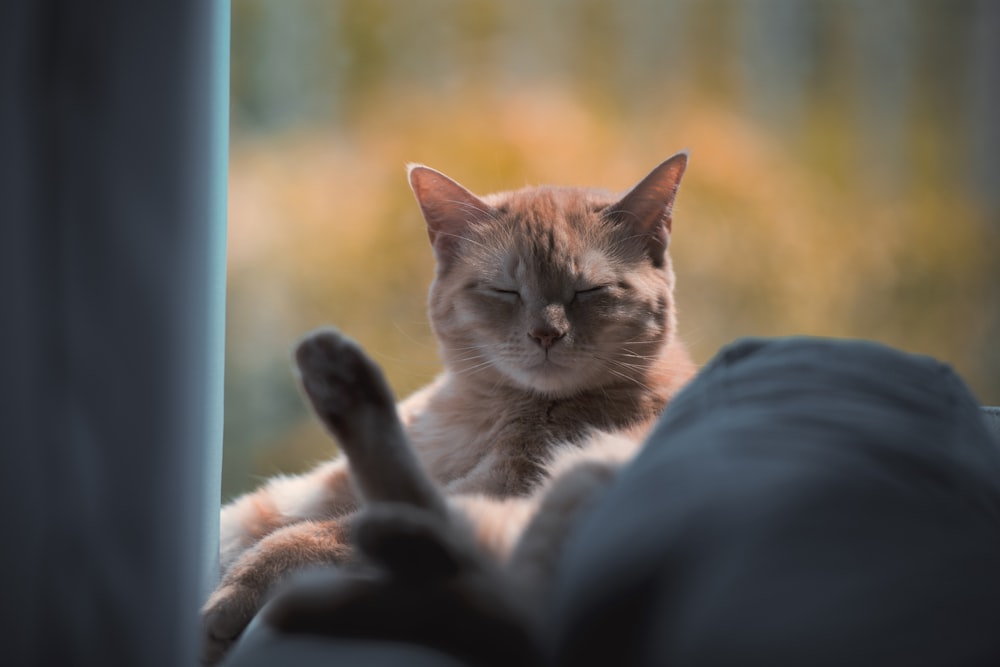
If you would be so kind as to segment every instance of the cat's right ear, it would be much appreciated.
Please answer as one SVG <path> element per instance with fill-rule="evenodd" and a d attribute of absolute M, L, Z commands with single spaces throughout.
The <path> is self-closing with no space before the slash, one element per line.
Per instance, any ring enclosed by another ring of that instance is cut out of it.
<path fill-rule="evenodd" d="M 419 164 L 409 164 L 408 169 L 408 180 L 426 221 L 429 238 L 439 263 L 451 258 L 472 223 L 492 217 L 495 212 L 491 207 L 462 186 L 438 171 Z"/>

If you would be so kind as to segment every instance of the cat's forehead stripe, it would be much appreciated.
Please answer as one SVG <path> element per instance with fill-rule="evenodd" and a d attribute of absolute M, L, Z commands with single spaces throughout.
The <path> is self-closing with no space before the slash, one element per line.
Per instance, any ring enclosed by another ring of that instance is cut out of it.
<path fill-rule="evenodd" d="M 489 245 L 498 251 L 493 264 L 500 278 L 520 284 L 536 280 L 561 282 L 566 280 L 592 282 L 603 281 L 611 269 L 606 222 L 599 211 L 610 202 L 610 195 L 601 191 L 578 188 L 544 187 L 487 196 L 488 203 L 499 214 L 491 231 L 492 241 Z"/>
<path fill-rule="evenodd" d="M 525 264 L 519 256 L 514 263 L 514 267 L 513 277 L 517 284 L 522 284 L 526 279 L 526 274 L 527 272 Z"/>

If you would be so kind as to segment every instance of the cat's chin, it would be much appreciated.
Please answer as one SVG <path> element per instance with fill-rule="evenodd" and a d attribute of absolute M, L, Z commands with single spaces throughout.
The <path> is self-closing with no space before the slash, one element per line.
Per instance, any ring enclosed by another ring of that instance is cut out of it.
<path fill-rule="evenodd" d="M 584 378 L 579 369 L 561 365 L 548 360 L 531 367 L 511 369 L 508 375 L 520 388 L 548 397 L 560 397 L 572 395 L 578 393 L 586 388 Z"/>

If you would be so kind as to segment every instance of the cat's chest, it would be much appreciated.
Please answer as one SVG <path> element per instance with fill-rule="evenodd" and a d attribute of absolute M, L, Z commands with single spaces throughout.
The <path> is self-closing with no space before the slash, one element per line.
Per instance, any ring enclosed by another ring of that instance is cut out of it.
<path fill-rule="evenodd" d="M 408 429 L 411 440 L 432 476 L 442 482 L 461 477 L 485 461 L 541 460 L 549 448 L 556 444 L 577 441 L 594 428 L 608 428 L 613 420 L 599 410 L 586 410 L 586 406 L 570 401 L 555 401 L 535 398 L 494 404 L 434 402 L 410 424 Z"/>

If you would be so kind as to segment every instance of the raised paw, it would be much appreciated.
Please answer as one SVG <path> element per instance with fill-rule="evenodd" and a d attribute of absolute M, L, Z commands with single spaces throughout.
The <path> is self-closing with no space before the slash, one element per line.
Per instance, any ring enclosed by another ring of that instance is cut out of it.
<path fill-rule="evenodd" d="M 394 414 L 394 397 L 380 369 L 365 353 L 359 345 L 334 329 L 321 329 L 306 336 L 299 344 L 295 352 L 295 359 L 299 369 L 304 390 L 318 416 L 341 442 L 352 441 L 366 415 L 378 410 Z"/>

